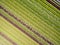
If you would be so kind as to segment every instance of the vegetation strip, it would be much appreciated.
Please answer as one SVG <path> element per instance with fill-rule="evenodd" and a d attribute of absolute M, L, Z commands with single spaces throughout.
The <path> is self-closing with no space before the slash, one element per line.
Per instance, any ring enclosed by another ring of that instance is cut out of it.
<path fill-rule="evenodd" d="M 33 29 L 29 26 L 24 23 L 24 22 L 20 20 L 8 11 L 1 6 L 1 10 L 2 9 L 11 16 L 18 21 L 25 26 L 34 33 L 47 42 L 48 44 L 53 45 L 55 45 L 53 43 L 49 41 L 44 37 Z"/>
<path fill-rule="evenodd" d="M 9 38 L 7 37 L 9 36 L 7 36 L 1 32 L 0 31 L 0 35 L 10 42 L 14 45 L 18 45 L 16 43 Z"/>
<path fill-rule="evenodd" d="M 47 1 L 58 9 L 60 10 L 60 7 L 58 6 L 53 2 L 51 0 L 47 0 Z"/>

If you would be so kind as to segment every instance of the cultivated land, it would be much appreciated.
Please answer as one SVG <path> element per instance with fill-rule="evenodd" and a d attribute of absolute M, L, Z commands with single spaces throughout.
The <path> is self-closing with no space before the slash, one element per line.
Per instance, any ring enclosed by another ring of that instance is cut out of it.
<path fill-rule="evenodd" d="M 6 45 L 13 45 L 11 44 L 16 45 L 59 45 L 60 43 L 60 10 L 56 7 L 48 2 L 49 1 L 43 0 L 45 1 L 39 0 L 1 0 L 0 3 L 0 44 L 3 45 L 1 44 Z"/>

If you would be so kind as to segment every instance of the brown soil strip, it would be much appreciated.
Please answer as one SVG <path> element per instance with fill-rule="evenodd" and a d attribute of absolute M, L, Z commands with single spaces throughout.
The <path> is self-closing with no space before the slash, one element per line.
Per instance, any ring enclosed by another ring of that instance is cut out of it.
<path fill-rule="evenodd" d="M 48 43 L 48 44 L 53 45 L 53 43 L 48 40 L 39 33 L 37 32 L 31 27 L 26 24 L 21 20 L 16 17 L 16 16 L 12 14 L 8 11 L 2 7 L 0 8 L 2 9 L 12 17 L 18 21 L 26 27 L 31 31 L 37 35 Z"/>
<path fill-rule="evenodd" d="M 4 34 L 1 32 L 0 31 L 0 35 L 10 42 L 14 45 L 18 45 L 16 43 L 9 38 Z"/>
<path fill-rule="evenodd" d="M 59 10 L 60 10 L 60 7 L 58 6 L 50 0 L 47 0 L 48 2 L 54 6 Z"/>
<path fill-rule="evenodd" d="M 4 16 L 5 15 L 0 14 L 0 16 L 1 16 L 13 25 L 21 31 L 27 35 L 40 45 L 44 45 L 43 44 L 39 42 L 39 41 L 29 34 L 24 30 L 15 24 Z"/>

